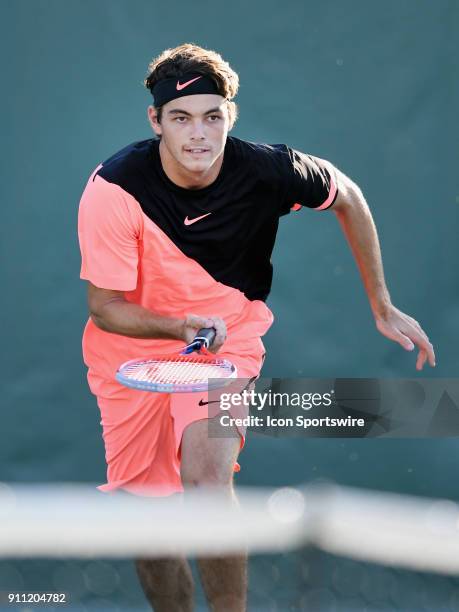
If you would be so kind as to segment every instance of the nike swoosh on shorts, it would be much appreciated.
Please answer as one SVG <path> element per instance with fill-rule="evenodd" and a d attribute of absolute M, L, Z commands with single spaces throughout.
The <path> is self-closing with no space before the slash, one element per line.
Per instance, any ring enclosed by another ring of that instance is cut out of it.
<path fill-rule="evenodd" d="M 211 403 L 219 403 L 219 400 L 214 400 L 206 402 L 201 399 L 200 400 L 198 404 L 200 406 L 202 406 L 207 405 Z"/>

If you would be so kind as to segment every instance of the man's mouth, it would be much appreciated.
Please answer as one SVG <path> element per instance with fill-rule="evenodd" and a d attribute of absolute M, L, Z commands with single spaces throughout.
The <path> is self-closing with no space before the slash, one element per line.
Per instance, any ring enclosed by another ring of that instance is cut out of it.
<path fill-rule="evenodd" d="M 203 154 L 209 152 L 209 150 L 208 148 L 200 147 L 187 147 L 189 148 L 185 148 L 185 152 L 192 154 Z"/>

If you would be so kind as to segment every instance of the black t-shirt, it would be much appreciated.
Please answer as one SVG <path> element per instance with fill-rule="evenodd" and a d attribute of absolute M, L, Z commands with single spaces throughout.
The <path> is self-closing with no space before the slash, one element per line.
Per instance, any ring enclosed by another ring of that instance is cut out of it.
<path fill-rule="evenodd" d="M 217 281 L 242 291 L 249 300 L 266 300 L 270 291 L 272 279 L 272 267 L 270 259 L 278 227 L 279 217 L 303 206 L 321 210 L 331 207 L 338 193 L 332 164 L 294 150 L 282 144 L 271 145 L 251 143 L 229 136 L 225 146 L 223 165 L 217 178 L 210 186 L 195 190 L 180 187 L 169 179 L 162 168 L 159 151 L 159 140 L 151 139 L 135 143 L 123 149 L 103 163 L 97 174 L 110 183 L 116 184 L 136 199 L 143 211 L 174 243 L 186 256 L 195 260 Z"/>

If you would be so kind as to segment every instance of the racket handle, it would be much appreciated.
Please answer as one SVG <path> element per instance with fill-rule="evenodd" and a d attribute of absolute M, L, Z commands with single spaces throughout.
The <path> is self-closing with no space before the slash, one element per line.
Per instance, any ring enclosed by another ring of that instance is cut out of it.
<path fill-rule="evenodd" d="M 195 351 L 199 351 L 204 346 L 207 350 L 214 340 L 216 335 L 216 330 L 213 328 L 201 328 L 197 333 L 192 343 L 188 344 L 181 352 L 181 354 L 189 354 Z"/>
<path fill-rule="evenodd" d="M 216 334 L 216 330 L 212 327 L 213 328 L 201 328 L 197 333 L 195 337 L 194 342 L 199 342 L 201 347 L 204 346 L 207 350 L 211 345 L 215 338 Z"/>

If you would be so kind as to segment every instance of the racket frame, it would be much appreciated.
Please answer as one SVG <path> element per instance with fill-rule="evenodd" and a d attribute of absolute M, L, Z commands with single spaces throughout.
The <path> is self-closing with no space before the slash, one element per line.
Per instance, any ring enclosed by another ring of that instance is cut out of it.
<path fill-rule="evenodd" d="M 178 355 L 159 355 L 149 359 L 134 359 L 126 361 L 121 365 L 116 373 L 115 377 L 118 382 L 127 387 L 142 391 L 162 393 L 182 393 L 203 392 L 224 387 L 230 384 L 233 379 L 237 377 L 237 370 L 236 366 L 226 359 L 199 354 L 187 359 L 187 355 Z M 157 383 L 145 382 L 128 378 L 123 372 L 127 368 L 132 365 L 145 365 L 155 362 L 191 362 L 200 356 L 199 362 L 217 365 L 221 364 L 229 374 L 218 378 L 209 378 L 197 383 Z M 183 360 L 176 358 L 184 356 Z M 170 359 L 175 356 L 176 359 Z"/>

